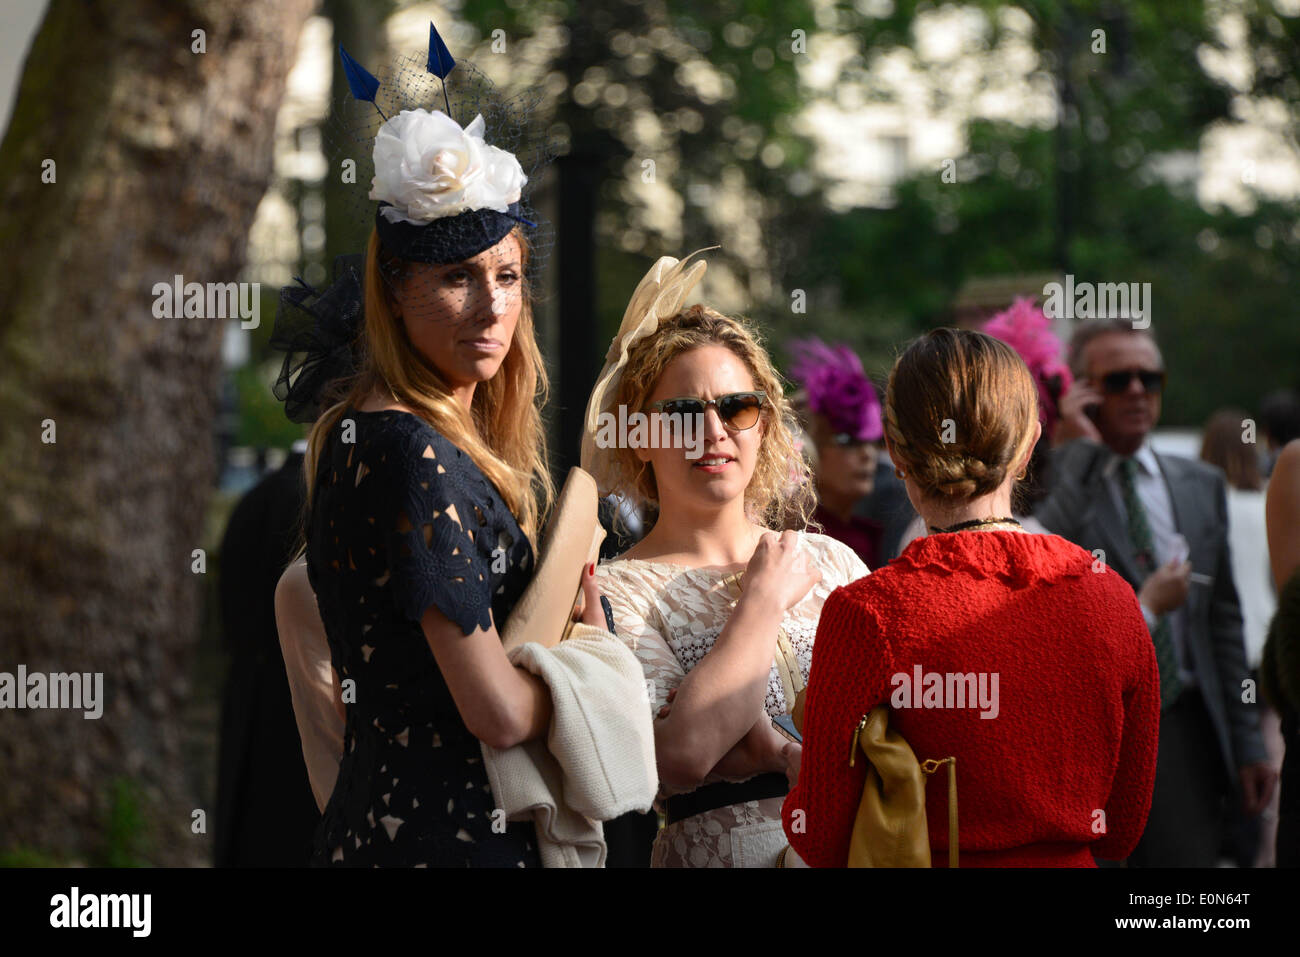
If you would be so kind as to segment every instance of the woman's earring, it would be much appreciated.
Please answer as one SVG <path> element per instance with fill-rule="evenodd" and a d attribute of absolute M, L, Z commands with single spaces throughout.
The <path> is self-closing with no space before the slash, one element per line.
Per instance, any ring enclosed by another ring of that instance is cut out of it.
<path fill-rule="evenodd" d="M 895 467 L 895 473 L 897 478 L 901 479 L 905 478 L 905 474 L 901 468 Z"/>

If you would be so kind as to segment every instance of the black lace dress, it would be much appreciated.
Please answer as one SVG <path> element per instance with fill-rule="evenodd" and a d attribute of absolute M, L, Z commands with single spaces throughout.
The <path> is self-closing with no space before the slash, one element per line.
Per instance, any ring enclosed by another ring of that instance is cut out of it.
<path fill-rule="evenodd" d="M 321 452 L 308 528 L 307 564 L 343 692 L 347 715 L 340 772 L 316 837 L 313 863 L 361 866 L 541 866 L 532 822 L 507 822 L 495 810 L 478 742 L 463 723 L 418 622 L 432 604 L 468 635 L 477 627 L 502 626 L 531 575 L 533 549 L 496 490 L 466 454 L 417 416 L 397 411 L 361 412 L 348 408 Z"/>

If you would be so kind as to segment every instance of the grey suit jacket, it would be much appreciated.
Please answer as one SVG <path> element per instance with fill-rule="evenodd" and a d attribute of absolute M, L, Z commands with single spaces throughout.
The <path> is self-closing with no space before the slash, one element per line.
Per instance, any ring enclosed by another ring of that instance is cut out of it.
<path fill-rule="evenodd" d="M 1189 662 L 1210 713 L 1229 780 L 1235 789 L 1239 767 L 1265 759 L 1257 704 L 1243 703 L 1243 682 L 1247 677 L 1239 601 L 1231 571 L 1225 481 L 1220 470 L 1194 460 L 1157 454 L 1157 459 L 1170 493 L 1176 527 L 1187 541 L 1193 571 L 1212 577 L 1212 585 L 1192 583 L 1187 601 L 1187 635 Z M 1127 531 L 1127 523 L 1106 485 L 1103 469 L 1111 454 L 1107 448 L 1086 440 L 1076 440 L 1054 451 L 1051 462 L 1051 491 L 1033 514 L 1051 531 L 1091 551 L 1101 548 L 1105 561 L 1138 590 L 1143 581 Z"/>

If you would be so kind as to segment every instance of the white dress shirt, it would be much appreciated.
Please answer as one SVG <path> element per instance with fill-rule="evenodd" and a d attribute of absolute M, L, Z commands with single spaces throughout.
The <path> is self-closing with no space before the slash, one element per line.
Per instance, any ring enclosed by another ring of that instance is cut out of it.
<path fill-rule="evenodd" d="M 1165 565 L 1177 557 L 1186 544 L 1176 526 L 1173 505 L 1169 489 L 1149 441 L 1145 441 L 1133 456 L 1137 466 L 1135 481 L 1136 492 L 1145 509 L 1156 553 L 1156 567 Z M 1196 684 L 1186 648 L 1187 638 L 1186 603 L 1168 614 L 1171 635 L 1179 667 L 1179 677 L 1186 688 Z M 1123 457 L 1113 453 L 1103 472 L 1119 514 L 1128 521 L 1119 466 Z M 1154 629 L 1157 617 L 1143 604 L 1142 611 L 1149 629 Z"/>
<path fill-rule="evenodd" d="M 1259 668 L 1267 632 L 1277 604 L 1269 561 L 1265 515 L 1265 495 L 1263 491 L 1242 490 L 1229 487 L 1227 493 L 1230 548 L 1234 581 L 1238 591 L 1243 621 L 1243 635 L 1248 668 Z"/>

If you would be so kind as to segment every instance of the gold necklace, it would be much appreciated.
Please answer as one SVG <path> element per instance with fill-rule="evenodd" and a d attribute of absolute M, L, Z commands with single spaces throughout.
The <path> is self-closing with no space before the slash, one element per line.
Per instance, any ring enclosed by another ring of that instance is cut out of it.
<path fill-rule="evenodd" d="M 1022 529 L 1021 523 L 1012 517 L 1000 518 L 989 517 L 985 519 L 974 519 L 944 528 L 929 525 L 930 533 L 953 533 L 967 530 L 1003 527 L 1003 528 L 1012 527 Z"/>

